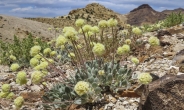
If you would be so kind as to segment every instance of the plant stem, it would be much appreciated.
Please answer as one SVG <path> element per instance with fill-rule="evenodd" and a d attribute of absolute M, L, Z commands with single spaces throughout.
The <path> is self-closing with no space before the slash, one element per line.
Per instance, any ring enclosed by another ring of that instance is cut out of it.
<path fill-rule="evenodd" d="M 84 61 L 81 53 L 77 46 L 76 47 L 76 49 L 78 52 L 80 60 L 81 61 L 83 66 L 85 66 L 84 63 Z M 74 45 L 78 45 L 77 44 L 76 41 L 74 41 Z"/>
<path fill-rule="evenodd" d="M 76 44 L 75 46 L 74 41 L 71 41 L 72 45 L 73 45 L 74 51 L 76 55 L 76 57 L 80 64 L 81 66 L 81 62 L 80 57 L 76 48 Z"/>
<path fill-rule="evenodd" d="M 89 49 L 87 40 L 85 34 L 85 33 L 82 27 L 81 28 L 81 29 L 83 33 L 85 42 L 86 44 L 88 54 L 89 53 Z"/>
<path fill-rule="evenodd" d="M 104 29 L 103 28 L 100 36 L 101 40 L 101 44 L 103 41 L 103 33 Z"/>
<path fill-rule="evenodd" d="M 113 50 L 113 57 L 112 55 L 113 67 L 114 65 L 114 52 L 115 54 L 114 49 L 115 51 L 114 46 L 114 40 L 115 40 L 113 31 L 113 27 L 112 26 L 112 30 L 113 42 L 113 48 L 112 46 Z"/>

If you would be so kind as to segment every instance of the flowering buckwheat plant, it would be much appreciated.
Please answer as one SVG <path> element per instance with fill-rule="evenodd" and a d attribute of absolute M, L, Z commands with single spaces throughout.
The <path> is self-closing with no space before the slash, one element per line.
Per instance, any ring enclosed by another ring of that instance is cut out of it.
<path fill-rule="evenodd" d="M 112 91 L 113 94 L 118 92 L 120 87 L 126 89 L 131 88 L 132 83 L 137 81 L 137 75 L 133 76 L 132 77 L 133 73 L 132 68 L 128 68 L 127 66 L 120 66 L 120 62 L 119 60 L 121 57 L 126 58 L 131 52 L 130 46 L 134 46 L 133 44 L 137 39 L 129 38 L 128 37 L 132 31 L 134 35 L 139 35 L 139 36 L 143 33 L 139 28 L 131 29 L 131 26 L 128 26 L 126 33 L 126 38 L 122 38 L 119 33 L 117 27 L 118 23 L 116 19 L 103 20 L 99 21 L 98 26 L 93 26 L 86 24 L 83 19 L 79 19 L 74 23 L 78 29 L 77 33 L 74 28 L 70 27 L 65 27 L 62 34 L 57 38 L 56 42 L 55 47 L 50 47 L 57 50 L 51 50 L 57 52 L 57 56 L 52 56 L 56 59 L 65 58 L 69 58 L 72 64 L 75 68 L 75 75 L 71 75 L 71 77 L 64 77 L 64 75 L 62 80 L 61 78 L 61 83 L 55 86 L 43 96 L 52 101 L 62 100 L 61 101 L 66 103 L 60 106 L 56 104 L 59 108 L 68 105 L 67 101 L 71 101 L 73 100 L 75 104 L 79 104 L 94 103 L 100 102 L 101 99 L 104 95 L 105 91 Z M 32 74 L 32 82 L 39 84 L 44 78 L 42 70 L 46 70 L 44 68 L 40 69 L 40 64 L 38 64 L 37 75 Z M 135 69 L 139 63 L 138 59 L 133 57 L 131 60 L 136 65 L 133 69 Z M 109 36 L 105 35 L 107 30 L 112 34 Z M 61 55 L 62 51 L 63 52 L 67 53 L 66 56 Z M 57 48 L 62 46 L 62 49 Z M 136 79 L 135 81 L 132 80 Z"/>
<path fill-rule="evenodd" d="M 52 103 L 48 106 L 52 107 L 46 109 L 60 109 L 60 108 L 64 109 L 72 103 L 80 105 L 85 104 L 94 104 L 103 102 L 107 104 L 109 100 L 105 98 L 106 94 L 118 94 L 120 90 L 127 91 L 133 88 L 132 85 L 138 83 L 144 84 L 148 84 L 151 80 L 148 76 L 145 78 L 140 75 L 134 75 L 133 73 L 136 68 L 140 62 L 139 62 L 138 58 L 134 57 L 131 59 L 133 67 L 126 66 L 128 65 L 121 64 L 122 60 L 129 60 L 129 55 L 134 55 L 133 51 L 130 50 L 136 48 L 135 42 L 138 38 L 134 39 L 134 36 L 138 36 L 140 37 L 143 31 L 137 27 L 132 29 L 132 26 L 127 25 L 123 33 L 119 30 L 118 19 L 112 18 L 108 20 L 102 20 L 98 22 L 98 26 L 94 25 L 85 24 L 85 20 L 81 19 L 77 19 L 75 23 L 75 27 L 64 27 L 61 33 L 56 37 L 48 43 L 49 47 L 42 47 L 39 42 L 35 41 L 30 50 L 30 58 L 29 62 L 33 70 L 30 75 L 23 71 L 19 71 L 16 76 L 16 82 L 20 85 L 28 85 L 28 80 L 30 80 L 32 84 L 41 85 L 41 88 L 47 88 L 47 91 L 44 91 L 43 102 Z M 15 107 L 20 109 L 23 103 L 24 103 L 24 99 L 21 96 L 14 100 Z M 2 97 L 11 99 L 14 95 L 9 93 L 12 91 L 4 92 L 3 90 L 0 94 L 1 98 Z M 15 65 L 11 67 L 11 71 L 16 71 L 20 66 Z M 69 72 L 65 73 L 65 68 L 71 68 L 71 73 Z M 53 87 L 46 87 L 50 84 L 50 80 L 54 83 Z M 11 54 L 6 55 L 9 56 L 13 54 Z M 11 61 L 17 61 L 16 59 Z M 57 80 L 54 79 L 57 77 Z M 12 55 L 11 59 L 13 59 Z"/>

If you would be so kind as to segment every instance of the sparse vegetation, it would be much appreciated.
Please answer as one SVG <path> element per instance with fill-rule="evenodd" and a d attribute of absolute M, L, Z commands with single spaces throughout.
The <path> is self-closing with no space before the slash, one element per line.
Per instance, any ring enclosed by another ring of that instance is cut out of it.
<path fill-rule="evenodd" d="M 110 95 L 116 98 L 120 97 L 122 93 L 127 94 L 131 92 L 137 95 L 134 88 L 149 84 L 153 79 L 149 72 L 143 71 L 139 74 L 135 72 L 142 61 L 142 56 L 153 56 L 156 52 L 156 48 L 160 48 L 160 40 L 155 36 L 151 36 L 144 42 L 143 35 L 144 32 L 160 30 L 165 27 L 169 27 L 180 24 L 184 21 L 183 15 L 181 13 L 175 14 L 173 13 L 164 20 L 152 25 L 146 25 L 138 27 L 127 24 L 124 24 L 124 29 L 120 30 L 118 26 L 118 22 L 115 16 L 111 15 L 113 18 L 106 20 L 101 20 L 95 25 L 85 24 L 90 21 L 92 17 L 88 15 L 86 19 L 78 19 L 81 18 L 80 14 L 75 15 L 75 27 L 64 27 L 61 34 L 57 27 L 53 29 L 49 28 L 48 31 L 54 31 L 56 38 L 47 43 L 40 38 L 35 38 L 30 34 L 28 37 L 21 40 L 15 35 L 13 43 L 7 43 L 3 41 L 0 41 L 0 58 L 1 64 L 10 66 L 10 71 L 16 73 L 13 79 L 20 87 L 27 88 L 32 84 L 42 88 L 43 93 L 40 100 L 39 105 L 44 107 L 44 109 L 65 109 L 69 107 L 73 104 L 82 106 L 88 109 L 93 109 L 94 105 L 99 110 L 101 105 L 109 103 L 109 99 L 105 96 Z M 24 104 L 35 105 L 35 103 L 27 103 L 23 96 L 17 92 L 13 93 L 11 89 L 13 88 L 8 84 L 4 84 L 0 93 L 0 98 L 5 99 L 9 99 L 10 101 L 14 101 L 15 108 L 20 109 Z M 27 70 L 22 69 L 21 67 L 31 68 L 31 72 L 27 74 Z M 71 72 L 66 73 L 64 70 L 65 65 Z M 70 20 L 73 19 L 72 16 L 65 17 Z M 60 33 L 60 35 L 56 37 L 56 33 Z M 128 62 L 130 66 L 123 62 Z M 103 14 L 98 16 L 104 17 Z M 57 75 L 61 76 L 56 79 Z M 89 10 L 84 10 L 88 13 Z M 82 16 L 86 16 L 83 13 Z M 146 47 L 147 44 L 149 48 Z"/>
<path fill-rule="evenodd" d="M 137 27 L 131 29 L 131 26 L 127 26 L 127 32 L 125 33 L 118 31 L 117 26 L 118 23 L 116 19 L 109 19 L 108 21 L 104 20 L 100 21 L 98 26 L 91 27 L 93 26 L 84 23 L 86 22 L 82 19 L 78 19 L 75 23 L 79 30 L 79 33 L 72 27 L 65 27 L 62 34 L 58 37 L 52 41 L 47 44 L 39 39 L 34 39 L 31 35 L 21 41 L 16 38 L 15 36 L 13 44 L 9 44 L 7 45 L 3 44 L 2 48 L 5 54 L 8 52 L 8 55 L 2 57 L 5 64 L 8 61 L 8 65 L 9 64 L 13 63 L 8 60 L 8 56 L 12 54 L 16 57 L 16 62 L 24 66 L 29 64 L 33 69 L 32 74 L 26 77 L 26 73 L 23 71 L 18 72 L 20 70 L 19 64 L 12 64 L 11 67 L 14 72 L 18 71 L 17 77 L 16 81 L 20 86 L 26 84 L 28 80 L 31 80 L 32 84 L 43 85 L 43 82 L 47 83 L 48 74 L 54 75 L 55 74 L 61 74 L 62 76 L 61 80 L 48 91 L 44 94 L 43 98 L 43 102 L 45 101 L 50 104 L 44 107 L 48 109 L 58 108 L 63 108 L 67 107 L 72 103 L 79 105 L 84 105 L 88 108 L 95 106 L 96 103 L 108 103 L 108 99 L 102 99 L 106 94 L 110 94 L 113 96 L 118 95 L 118 92 L 123 91 L 133 91 L 133 84 L 148 84 L 152 80 L 149 73 L 143 73 L 148 75 L 147 79 L 142 76 L 138 80 L 138 74 L 133 73 L 136 69 L 139 64 L 139 60 L 133 56 L 131 61 L 133 66 L 130 68 L 125 65 L 121 66 L 120 64 L 122 56 L 125 60 L 131 55 L 133 55 L 130 50 L 139 48 L 141 43 L 137 44 L 136 42 L 142 34 L 142 30 Z M 65 64 L 69 65 L 74 72 L 67 75 L 67 76 L 62 73 L 62 70 L 57 67 L 58 66 L 67 65 Z M 154 39 L 150 40 L 150 44 L 159 45 L 159 41 L 155 36 Z M 83 35 L 83 38 L 77 38 L 80 34 Z M 108 33 L 111 37 L 107 37 Z M 88 107 L 88 104 L 93 105 Z M 9 50 L 5 50 L 6 47 Z M 12 52 L 8 51 L 11 50 Z"/>
<path fill-rule="evenodd" d="M 163 26 L 168 27 L 174 26 L 182 23 L 183 21 L 184 23 L 184 13 L 183 15 L 180 11 L 179 13 L 172 13 L 169 15 L 168 16 L 164 21 L 164 22 Z"/>
<path fill-rule="evenodd" d="M 29 51 L 30 51 L 31 47 L 35 45 L 36 44 L 40 45 L 45 48 L 48 47 L 47 43 L 45 42 L 40 38 L 36 38 L 36 39 L 30 34 L 28 37 L 21 40 L 16 36 L 14 36 L 14 39 L 12 43 L 8 43 L 3 41 L 0 41 L 0 52 L 1 50 L 0 56 L 1 64 L 6 64 L 4 65 L 8 64 L 9 65 L 13 63 L 14 62 L 16 62 L 23 66 L 27 66 L 29 65 L 29 61 L 31 58 Z M 11 58 L 14 57 L 14 59 Z"/>

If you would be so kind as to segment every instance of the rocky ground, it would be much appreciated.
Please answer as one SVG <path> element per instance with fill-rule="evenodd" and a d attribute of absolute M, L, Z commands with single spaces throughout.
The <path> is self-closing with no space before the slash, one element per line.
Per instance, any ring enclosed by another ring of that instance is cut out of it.
<path fill-rule="evenodd" d="M 140 64 L 135 71 L 136 73 L 147 72 L 151 73 L 159 77 L 159 78 L 165 75 L 171 74 L 176 76 L 184 73 L 183 64 L 184 56 L 183 58 L 184 52 L 182 51 L 184 48 L 184 27 L 182 23 L 181 25 L 154 32 L 145 33 L 142 38 L 144 42 L 148 42 L 147 41 L 150 36 L 157 36 L 159 37 L 161 46 L 159 47 L 159 51 L 153 52 L 155 51 L 149 51 L 153 53 L 151 56 L 143 56 L 137 58 L 139 58 L 141 62 Z M 10 83 L 11 87 L 12 85 L 12 90 L 15 94 L 23 96 L 25 100 L 25 105 L 23 106 L 23 110 L 40 110 L 44 108 L 41 105 L 42 102 L 41 97 L 44 93 L 44 89 L 51 88 L 53 84 L 58 83 L 61 77 L 62 76 L 53 77 L 51 78 L 53 82 L 48 83 L 46 88 L 42 86 L 32 85 L 30 81 L 26 84 L 30 86 L 19 86 L 19 85 L 15 83 L 15 75 L 16 73 L 10 71 L 9 67 L 1 65 L 0 68 L 0 86 L 5 83 Z M 101 110 L 137 110 L 139 105 L 141 101 L 140 97 L 122 97 L 116 98 L 109 95 L 108 97 L 109 101 L 109 103 L 101 107 Z M 13 104 L 11 101 L 2 99 L 0 101 L 0 109 L 8 110 L 13 109 Z M 66 74 L 69 74 L 74 73 L 72 69 L 69 66 L 65 65 L 63 67 L 66 72 Z M 127 61 L 122 61 L 121 64 L 122 66 L 126 64 L 131 68 L 132 66 L 131 62 Z M 31 68 L 24 68 L 28 75 L 30 75 L 32 70 Z M 80 109 L 75 109 L 78 110 L 82 110 L 85 108 L 78 108 Z M 149 45 L 147 45 L 147 49 L 149 50 Z M 3 20 L 7 18 L 3 16 Z M 45 30 L 46 32 L 46 27 Z"/>

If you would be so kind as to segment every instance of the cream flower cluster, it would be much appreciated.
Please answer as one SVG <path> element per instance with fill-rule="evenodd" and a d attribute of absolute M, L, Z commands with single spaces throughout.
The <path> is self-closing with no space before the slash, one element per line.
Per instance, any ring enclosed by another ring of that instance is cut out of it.
<path fill-rule="evenodd" d="M 137 28 L 133 28 L 132 31 L 133 33 L 137 35 L 141 35 L 142 34 L 142 30 L 140 28 L 136 27 Z"/>
<path fill-rule="evenodd" d="M 150 45 L 155 46 L 160 45 L 159 39 L 157 37 L 151 36 L 148 41 Z"/>
<path fill-rule="evenodd" d="M 0 93 L 0 98 L 3 98 L 10 99 L 14 97 L 14 93 L 12 92 L 10 92 L 11 86 L 8 84 L 3 84 L 1 87 L 2 91 Z"/>
<path fill-rule="evenodd" d="M 24 71 L 20 71 L 20 73 L 19 71 L 16 77 L 16 83 L 20 84 L 21 85 L 28 83 L 27 82 L 26 73 Z"/>
<path fill-rule="evenodd" d="M 14 104 L 16 108 L 16 109 L 20 109 L 24 103 L 24 98 L 21 96 L 17 97 L 14 101 Z"/>
<path fill-rule="evenodd" d="M 131 44 L 131 40 L 130 39 L 126 39 L 125 42 L 125 44 L 130 45 Z"/>
<path fill-rule="evenodd" d="M 42 53 L 41 55 L 39 54 L 36 55 L 32 58 L 37 58 L 39 61 L 42 57 Z"/>
<path fill-rule="evenodd" d="M 105 46 L 104 45 L 100 43 L 96 43 L 95 45 L 94 43 L 94 46 L 92 50 L 95 55 L 97 56 L 101 56 L 105 54 Z"/>
<path fill-rule="evenodd" d="M 31 75 L 31 77 L 32 83 L 36 84 L 40 83 L 43 77 L 43 75 L 41 71 L 34 71 Z"/>
<path fill-rule="evenodd" d="M 86 33 L 92 30 L 92 26 L 90 25 L 84 25 L 82 28 L 85 33 Z"/>
<path fill-rule="evenodd" d="M 13 63 L 10 67 L 10 68 L 13 72 L 18 70 L 20 67 L 18 63 Z"/>
<path fill-rule="evenodd" d="M 64 27 L 62 31 L 64 33 L 65 33 L 69 30 L 76 30 L 72 27 Z"/>
<path fill-rule="evenodd" d="M 84 95 L 84 94 L 88 93 L 89 89 L 89 83 L 84 81 L 81 81 L 77 82 L 77 83 L 74 88 L 75 92 L 80 96 Z"/>
<path fill-rule="evenodd" d="M 97 26 L 93 26 L 91 29 L 92 32 L 95 33 L 99 33 L 99 27 Z"/>
<path fill-rule="evenodd" d="M 126 37 L 129 33 L 130 32 L 126 29 L 120 31 L 120 35 L 125 35 Z"/>
<path fill-rule="evenodd" d="M 142 84 L 149 84 L 152 80 L 152 75 L 151 77 L 150 73 L 142 73 L 138 75 L 138 81 Z"/>
<path fill-rule="evenodd" d="M 72 52 L 71 51 L 68 55 L 68 57 L 73 58 L 75 57 L 75 54 Z"/>
<path fill-rule="evenodd" d="M 90 37 L 90 36 L 94 35 L 94 33 L 90 31 L 89 31 L 85 33 L 85 35 Z"/>
<path fill-rule="evenodd" d="M 108 20 L 107 23 L 108 21 L 108 25 L 109 27 L 113 27 L 117 26 L 118 23 L 116 19 L 111 18 L 111 19 Z"/>
<path fill-rule="evenodd" d="M 104 70 L 99 70 L 98 73 L 100 76 L 104 75 L 105 74 Z"/>
<path fill-rule="evenodd" d="M 38 65 L 39 64 L 39 60 L 38 59 L 33 57 L 30 61 L 31 68 L 32 67 L 34 67 Z"/>
<path fill-rule="evenodd" d="M 2 92 L 9 92 L 11 87 L 10 84 L 3 84 L 1 88 L 2 90 Z"/>
<path fill-rule="evenodd" d="M 107 28 L 108 26 L 108 22 L 105 20 L 101 20 L 100 22 L 99 20 L 98 27 L 104 29 L 102 28 Z"/>
<path fill-rule="evenodd" d="M 63 29 L 63 33 L 65 37 L 67 40 L 68 41 L 78 40 L 77 39 L 77 34 L 78 34 L 76 30 L 72 27 L 64 27 Z"/>
<path fill-rule="evenodd" d="M 48 67 L 49 63 L 46 61 L 41 61 L 40 64 L 34 67 L 35 70 L 44 70 Z M 48 60 L 49 60 L 49 59 L 48 58 Z"/>
<path fill-rule="evenodd" d="M 67 40 L 64 36 L 60 35 L 59 36 L 56 40 L 56 47 L 59 47 L 63 45 L 67 42 Z"/>
<path fill-rule="evenodd" d="M 51 51 L 50 54 L 50 56 L 56 56 L 57 54 L 57 52 L 55 51 Z"/>
<path fill-rule="evenodd" d="M 132 59 L 131 57 L 131 61 L 136 64 L 139 64 L 139 60 L 137 58 L 133 57 Z"/>
<path fill-rule="evenodd" d="M 75 23 L 76 26 L 78 27 L 82 27 L 85 23 L 86 22 L 82 19 L 77 19 Z"/>
<path fill-rule="evenodd" d="M 36 45 L 32 47 L 30 51 L 31 56 L 34 56 L 38 54 L 39 52 L 40 54 L 41 48 L 41 47 L 37 45 Z"/>
<path fill-rule="evenodd" d="M 43 54 L 45 55 L 49 55 L 51 51 L 51 49 L 49 48 L 47 48 L 43 50 Z"/>
<path fill-rule="evenodd" d="M 126 44 L 125 43 L 122 47 L 118 47 L 117 52 L 118 55 L 126 54 L 130 52 L 130 46 Z"/>
<path fill-rule="evenodd" d="M 12 55 L 11 54 L 9 58 L 14 61 L 16 60 L 16 57 Z"/>

